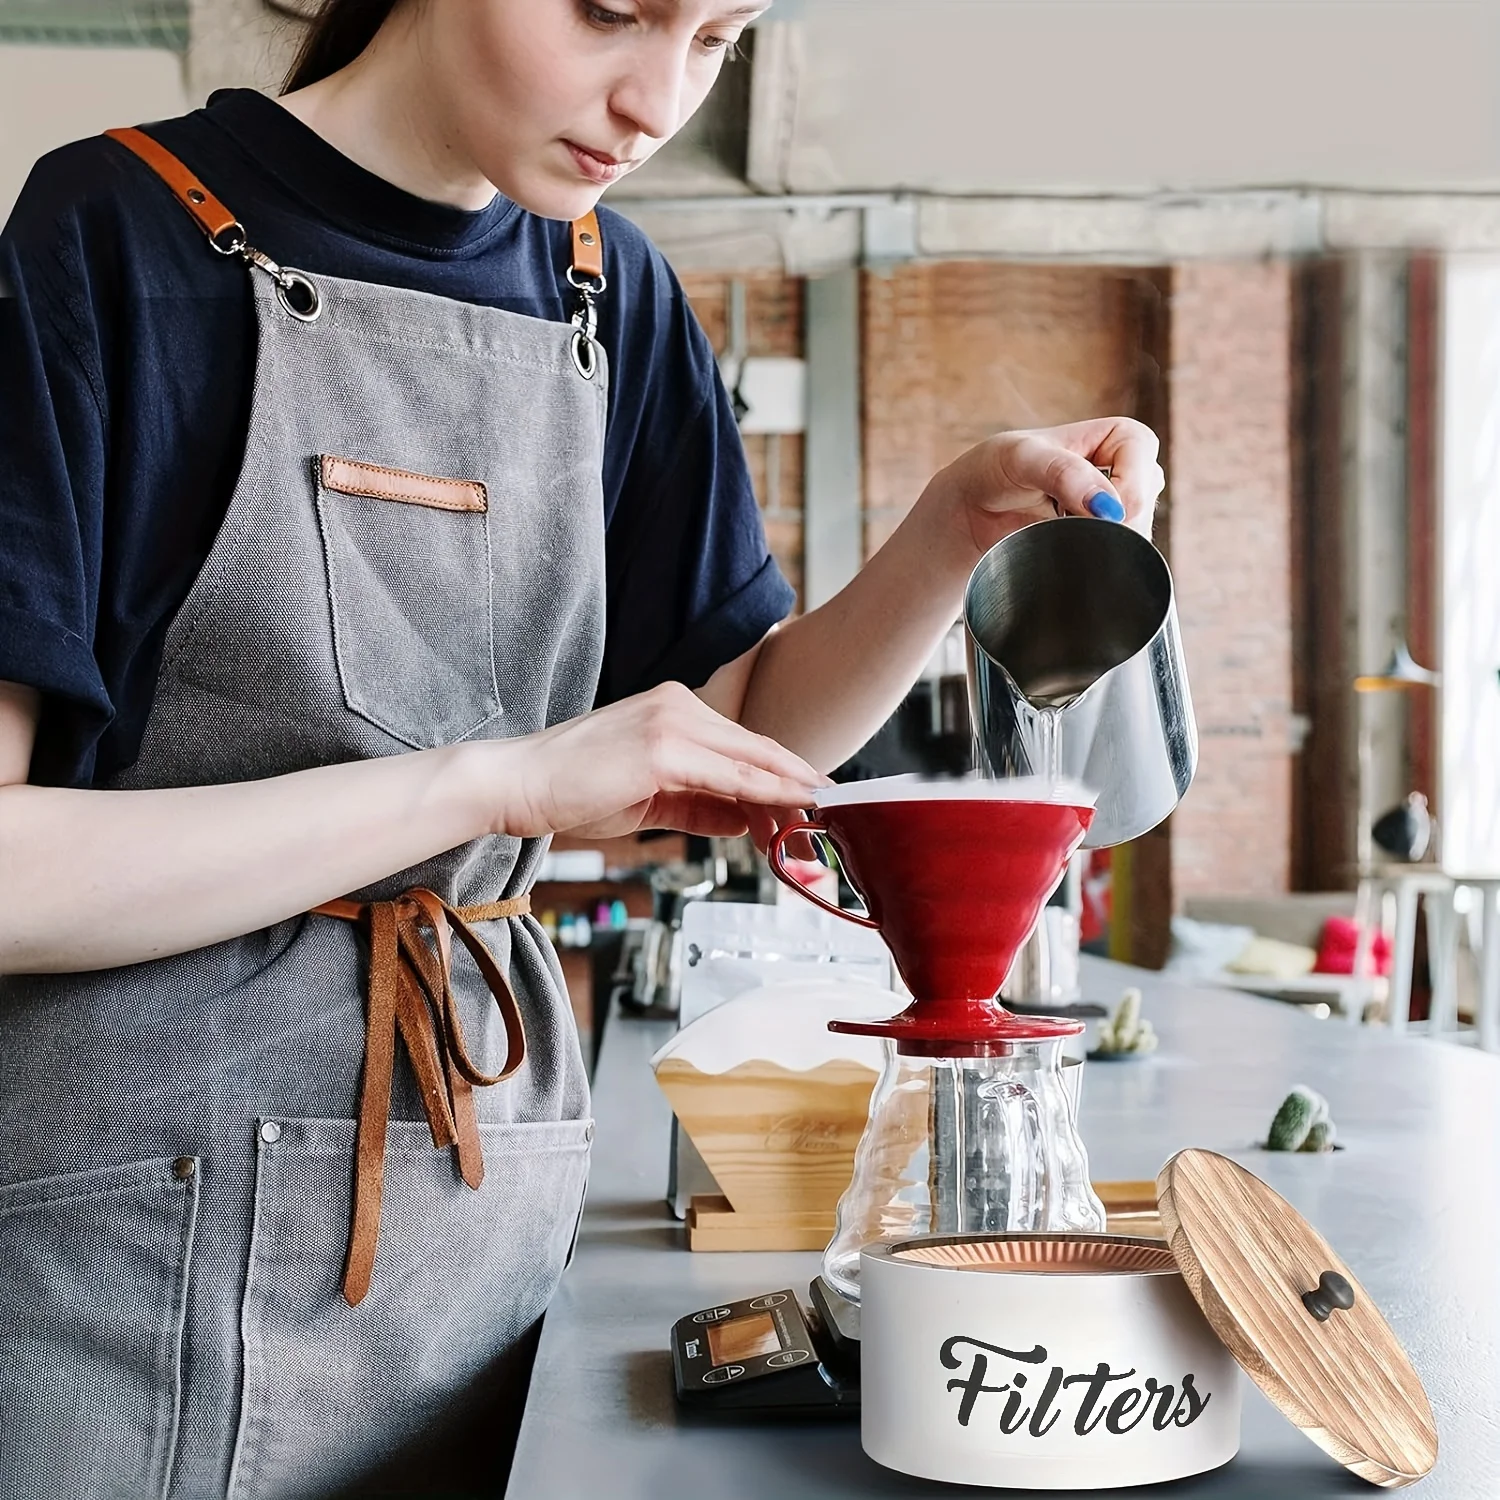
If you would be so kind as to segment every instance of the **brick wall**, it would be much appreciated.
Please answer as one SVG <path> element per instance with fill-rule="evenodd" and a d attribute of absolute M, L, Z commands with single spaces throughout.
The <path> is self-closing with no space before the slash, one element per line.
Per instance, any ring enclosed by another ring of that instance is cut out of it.
<path fill-rule="evenodd" d="M 1173 569 L 1189 676 L 1200 732 L 1200 766 L 1196 783 L 1171 822 L 1173 883 L 1176 900 L 1196 894 L 1277 893 L 1288 889 L 1291 843 L 1291 757 L 1288 726 L 1292 695 L 1290 377 L 1290 279 L 1285 264 L 1196 264 L 1174 267 L 1171 279 L 1169 380 L 1171 443 L 1168 465 Z"/>
<path fill-rule="evenodd" d="M 986 263 L 939 263 L 865 275 L 863 329 L 866 556 L 885 542 L 935 471 L 988 434 L 1016 426 L 1053 424 L 1107 412 L 1135 413 L 1140 405 L 1143 276 L 1124 270 Z M 802 560 L 802 438 L 749 436 L 744 443 L 772 549 L 793 584 L 800 587 Z M 802 281 L 774 272 L 744 273 L 749 351 L 752 355 L 799 355 L 803 352 Z M 724 347 L 730 277 L 689 273 L 681 279 L 691 303 L 715 349 Z M 769 484 L 768 461 L 774 461 L 779 483 Z"/>
<path fill-rule="evenodd" d="M 862 313 L 864 488 L 867 556 L 889 536 L 936 470 L 990 432 L 1112 413 L 1141 416 L 1164 432 L 1169 483 L 1156 534 L 1171 558 L 1201 740 L 1200 774 L 1190 794 L 1155 844 L 1134 851 L 1133 954 L 1150 959 L 1164 952 L 1166 911 L 1190 894 L 1271 893 L 1288 889 L 1291 840 L 1291 500 L 1290 279 L 1286 266 L 1252 263 L 1183 265 L 1168 272 L 1122 268 L 955 262 L 908 266 L 864 276 Z M 794 584 L 802 577 L 802 439 L 751 437 L 745 443 L 773 551 Z M 745 274 L 750 354 L 802 353 L 802 283 L 775 273 Z M 729 278 L 688 274 L 684 286 L 716 349 L 724 344 Z M 767 483 L 770 458 L 776 458 L 780 484 Z"/>
<path fill-rule="evenodd" d="M 1282 892 L 1288 885 L 1291 838 L 1290 360 L 1289 277 L 1286 267 L 1256 263 L 1196 264 L 1162 272 L 993 263 L 943 263 L 866 277 L 864 323 L 867 548 L 872 551 L 889 535 L 935 470 L 990 432 L 1108 413 L 1136 414 L 1167 436 L 1169 488 L 1156 533 L 1172 560 L 1192 687 L 1202 736 L 1199 778 L 1164 838 L 1135 858 L 1137 956 L 1163 952 L 1166 910 L 1192 893 Z"/>
<path fill-rule="evenodd" d="M 864 326 L 866 555 L 879 547 L 900 522 L 934 472 L 984 437 L 1001 430 L 1066 422 L 1105 413 L 1135 415 L 1139 404 L 1144 278 L 1135 273 L 1108 268 L 953 262 L 910 266 L 864 278 Z"/>

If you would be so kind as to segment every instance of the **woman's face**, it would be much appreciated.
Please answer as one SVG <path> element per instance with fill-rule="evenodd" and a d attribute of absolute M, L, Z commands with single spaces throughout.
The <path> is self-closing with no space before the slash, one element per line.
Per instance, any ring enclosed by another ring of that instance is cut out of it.
<path fill-rule="evenodd" d="M 572 220 L 592 209 L 604 188 L 653 154 L 697 110 L 748 21 L 771 0 L 460 0 L 422 0 L 412 16 L 422 75 L 441 95 L 440 108 L 450 149 L 466 158 L 500 191 L 535 214 Z"/>

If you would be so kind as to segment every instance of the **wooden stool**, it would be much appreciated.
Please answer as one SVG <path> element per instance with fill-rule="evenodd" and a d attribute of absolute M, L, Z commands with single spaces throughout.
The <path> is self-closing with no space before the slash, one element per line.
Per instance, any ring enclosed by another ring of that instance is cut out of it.
<path fill-rule="evenodd" d="M 1361 877 L 1356 903 L 1357 943 L 1353 966 L 1357 983 L 1348 1019 L 1358 1024 L 1372 990 L 1371 957 L 1374 927 L 1388 894 L 1395 898 L 1396 913 L 1387 1022 L 1393 1033 L 1405 1033 L 1409 1023 L 1419 901 L 1426 897 L 1428 945 L 1432 987 L 1429 1035 L 1457 1028 L 1457 1006 L 1454 878 L 1436 868 L 1411 866 L 1380 869 Z"/>
<path fill-rule="evenodd" d="M 1455 885 L 1478 893 L 1482 904 L 1480 951 L 1480 981 L 1477 1011 L 1478 1044 L 1481 1049 L 1500 1053 L 1500 876 L 1454 876 Z"/>

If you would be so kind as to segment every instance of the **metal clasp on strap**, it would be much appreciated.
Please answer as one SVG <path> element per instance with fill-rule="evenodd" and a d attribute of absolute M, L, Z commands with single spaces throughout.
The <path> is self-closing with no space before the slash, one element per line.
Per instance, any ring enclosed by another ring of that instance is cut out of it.
<path fill-rule="evenodd" d="M 579 295 L 578 305 L 571 319 L 573 331 L 570 341 L 571 356 L 580 376 L 590 381 L 598 369 L 597 314 L 595 299 L 605 291 L 607 283 L 603 270 L 603 247 L 597 215 L 591 211 L 571 224 L 571 263 L 566 273 L 568 283 Z"/>
<path fill-rule="evenodd" d="M 568 282 L 579 294 L 578 305 L 570 321 L 574 330 L 570 343 L 570 350 L 575 366 L 582 377 L 587 380 L 593 379 L 598 367 L 596 335 L 597 331 L 597 309 L 594 299 L 607 288 L 607 280 L 602 272 L 593 276 L 580 275 L 575 267 L 570 267 L 566 273 Z"/>
<path fill-rule="evenodd" d="M 311 323 L 319 317 L 322 309 L 321 295 L 317 286 L 307 274 L 294 268 L 282 266 L 267 255 L 247 243 L 243 227 L 237 221 L 219 234 L 210 237 L 209 242 L 215 251 L 225 256 L 237 256 L 248 266 L 262 271 L 275 282 L 277 301 L 289 315 L 302 322 Z"/>

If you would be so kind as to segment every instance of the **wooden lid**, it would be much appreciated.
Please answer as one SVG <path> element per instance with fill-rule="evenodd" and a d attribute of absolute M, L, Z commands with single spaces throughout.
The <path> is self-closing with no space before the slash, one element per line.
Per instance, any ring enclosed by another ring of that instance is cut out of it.
<path fill-rule="evenodd" d="M 1166 1163 L 1157 1178 L 1159 1209 L 1169 1245 L 1188 1286 L 1218 1337 L 1276 1406 L 1312 1440 L 1358 1476 L 1384 1487 L 1401 1487 L 1426 1475 L 1437 1460 L 1437 1437 L 1432 1413 L 1420 1380 L 1382 1314 L 1328 1245 L 1291 1205 L 1257 1177 L 1224 1156 L 1205 1150 L 1183 1150 Z M 1333 1280 L 1317 1295 L 1324 1272 L 1345 1279 L 1346 1289 Z M 1326 1315 L 1322 1320 L 1303 1301 L 1307 1292 Z M 1352 1306 L 1341 1305 L 1344 1291 L 1352 1291 Z"/>

